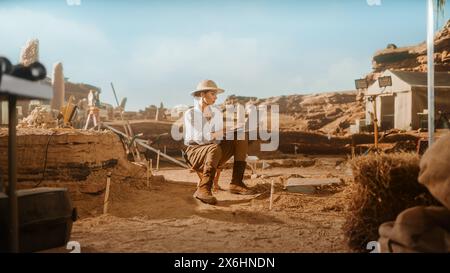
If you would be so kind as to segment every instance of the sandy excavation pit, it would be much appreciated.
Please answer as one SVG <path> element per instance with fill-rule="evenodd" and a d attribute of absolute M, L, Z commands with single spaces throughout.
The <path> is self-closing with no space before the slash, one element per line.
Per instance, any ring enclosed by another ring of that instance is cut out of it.
<path fill-rule="evenodd" d="M 271 164 L 271 168 L 260 170 L 261 162 L 256 162 L 258 178 L 252 179 L 250 167 L 246 171 L 244 180 L 258 190 L 258 195 L 250 196 L 233 195 L 226 191 L 220 191 L 216 195 L 219 201 L 218 206 L 209 206 L 195 200 L 192 196 L 198 178 L 195 174 L 162 161 L 160 170 L 151 178 L 147 188 L 146 169 L 126 160 L 122 144 L 116 135 L 106 131 L 99 132 L 61 129 L 18 129 L 18 188 L 28 188 L 38 186 L 67 187 L 80 218 L 74 223 L 71 240 L 80 242 L 83 252 L 345 252 L 350 251 L 345 244 L 342 229 L 349 190 L 347 186 L 351 178 L 345 156 L 303 156 L 285 155 L 283 160 L 275 157 L 265 160 Z M 290 193 L 284 190 L 285 179 L 291 177 L 340 177 L 345 183 L 339 186 L 320 190 L 315 194 Z M 108 214 L 102 215 L 107 175 L 110 171 L 112 180 Z M 226 190 L 231 177 L 231 169 L 225 169 L 221 175 L 220 186 Z M 270 182 L 273 178 L 275 186 L 272 210 L 269 210 Z M 7 132 L 1 131 L 2 144 L 0 148 L 7 150 Z M 47 161 L 45 175 L 43 175 L 44 157 L 47 149 Z M 2 153 L 2 166 L 6 166 L 6 153 Z M 69 252 L 64 247 L 49 252 Z M 6 170 L 2 170 L 2 180 L 7 181 Z"/>
<path fill-rule="evenodd" d="M 105 131 L 98 132 L 67 129 L 50 129 L 22 128 L 17 130 L 17 150 L 18 182 L 37 182 L 42 180 L 59 181 L 84 181 L 93 171 L 111 168 L 117 166 L 119 161 L 124 159 L 122 144 L 117 136 L 111 132 Z M 7 129 L 0 129 L 0 171 L 3 175 L 5 180 L 7 179 L 7 152 L 8 142 Z"/>
<path fill-rule="evenodd" d="M 300 132 L 285 132 L 282 136 L 287 140 L 284 145 L 291 148 L 294 142 L 314 150 L 318 153 L 284 153 L 280 151 L 260 155 L 256 162 L 249 161 L 248 165 L 256 166 L 256 173 L 248 166 L 244 176 L 245 182 L 256 189 L 258 194 L 251 196 L 234 195 L 228 192 L 228 183 L 231 179 L 231 164 L 227 164 L 220 177 L 220 186 L 225 190 L 214 193 L 219 202 L 214 206 L 203 204 L 192 197 L 198 178 L 196 174 L 161 159 L 159 171 L 155 171 L 147 187 L 146 168 L 128 161 L 122 143 L 117 135 L 108 131 L 86 131 L 81 130 L 18 128 L 18 188 L 43 187 L 67 187 L 80 218 L 74 223 L 71 239 L 80 243 L 82 252 L 354 252 L 347 244 L 343 227 L 346 221 L 353 193 L 353 175 L 349 161 L 348 138 L 335 136 L 329 139 L 322 135 Z M 338 180 L 342 183 L 320 187 L 308 192 L 295 192 L 285 189 L 289 178 L 303 179 Z M 383 143 L 391 148 L 408 141 L 415 143 L 417 136 L 409 134 L 394 134 L 387 137 L 388 143 Z M 312 146 L 329 141 L 343 148 L 338 154 L 327 155 Z M 7 166 L 7 130 L 1 129 L 0 134 L 1 166 Z M 152 122 L 148 122 L 146 130 L 139 130 L 145 127 L 145 122 L 140 122 L 135 131 L 143 131 L 149 138 L 160 135 L 168 124 L 162 122 L 160 130 L 152 131 Z M 111 186 L 108 213 L 103 214 L 107 174 L 111 173 Z M 273 207 L 270 211 L 270 181 L 274 181 Z M 370 141 L 370 135 L 361 135 L 355 142 L 362 143 Z M 2 180 L 7 182 L 6 169 L 1 169 Z M 47 252 L 70 252 L 62 247 Z M 172 152 L 177 157 L 178 146 L 174 145 Z M 172 142 L 163 142 L 158 145 L 166 144 L 170 146 Z"/>
<path fill-rule="evenodd" d="M 83 252 L 347 252 L 351 251 L 346 244 L 342 227 L 344 223 L 351 193 L 352 174 L 347 155 L 300 155 L 275 153 L 256 161 L 256 174 L 248 167 L 244 176 L 246 183 L 256 188 L 258 194 L 251 196 L 233 195 L 227 191 L 232 169 L 228 168 L 221 173 L 220 186 L 226 191 L 220 191 L 215 194 L 219 202 L 216 206 L 203 204 L 192 197 L 198 178 L 196 174 L 161 160 L 161 170 L 154 172 L 147 188 L 146 169 L 128 161 L 119 137 L 108 131 L 89 131 L 58 129 L 18 129 L 19 171 L 19 188 L 28 188 L 38 186 L 64 187 L 68 188 L 80 218 L 74 223 L 71 240 L 79 241 Z M 312 194 L 290 192 L 285 189 L 287 179 L 292 178 L 336 178 L 343 182 L 338 185 L 320 187 Z M 108 214 L 102 214 L 107 173 L 112 173 Z M 274 181 L 273 207 L 270 211 L 270 182 Z M 48 156 L 44 174 L 43 170 L 45 152 Z M 68 252 L 64 247 L 49 251 Z M 269 168 L 261 169 L 262 162 L 269 164 Z M 1 136 L 6 140 L 7 135 L 3 130 Z M 1 149 L 6 149 L 7 145 L 2 142 Z M 2 159 L 6 167 L 6 159 L 3 155 Z"/>
<path fill-rule="evenodd" d="M 246 182 L 258 189 L 258 195 L 250 196 L 233 195 L 225 191 L 219 191 L 216 196 L 220 202 L 215 206 L 206 205 L 191 198 L 196 184 L 195 175 L 186 170 L 169 167 L 159 170 L 147 189 L 144 179 L 132 179 L 114 184 L 110 208 L 108 215 L 98 215 L 84 218 L 75 223 L 71 239 L 78 241 L 86 252 L 345 252 L 349 251 L 345 244 L 341 227 L 344 221 L 344 213 L 349 195 L 348 182 L 350 178 L 346 163 L 340 163 L 341 168 L 336 169 L 336 162 L 343 162 L 341 157 L 332 157 L 322 161 L 314 166 L 285 168 L 276 167 L 259 172 L 263 176 L 255 179 L 247 178 Z M 290 193 L 283 189 L 285 174 L 289 172 L 293 176 L 325 177 L 336 176 L 342 178 L 345 183 L 337 187 L 324 189 L 313 195 Z M 231 176 L 231 169 L 225 169 L 221 176 L 220 186 L 226 190 Z M 269 211 L 270 179 L 275 179 L 275 193 L 273 197 L 273 209 Z M 85 201 L 79 205 L 93 207 L 93 201 Z M 96 201 L 96 205 L 102 207 L 102 202 Z M 252 173 L 247 169 L 246 178 Z M 161 179 L 161 175 L 168 180 Z"/>
<path fill-rule="evenodd" d="M 312 195 L 285 192 L 283 188 L 283 180 L 276 174 L 289 172 L 313 176 L 329 176 L 331 172 L 348 182 L 349 177 L 344 170 L 337 172 L 334 167 L 276 168 L 265 172 L 266 176 L 274 175 L 275 191 L 273 198 L 273 208 L 269 211 L 270 181 L 262 178 L 245 180 L 257 188 L 260 194 L 253 196 L 243 196 L 233 195 L 224 190 L 217 193 L 218 202 L 216 206 L 205 205 L 191 198 L 196 186 L 192 181 L 183 181 L 187 171 L 179 170 L 177 182 L 157 180 L 151 182 L 150 188 L 143 187 L 139 189 L 125 182 L 126 186 L 116 187 L 108 215 L 84 218 L 75 223 L 71 239 L 79 241 L 85 252 L 348 252 L 341 228 L 343 223 L 349 190 L 346 183 L 341 186 L 324 190 Z M 227 182 L 231 177 L 231 170 L 225 170 L 221 176 L 220 185 L 227 190 Z M 162 175 L 173 170 L 160 170 Z"/>
<path fill-rule="evenodd" d="M 78 210 L 81 216 L 96 215 L 97 208 L 87 209 L 92 206 L 90 201 L 102 203 L 100 195 L 104 194 L 107 174 L 111 173 L 116 182 L 132 179 L 139 181 L 141 175 L 146 175 L 141 167 L 127 161 L 120 139 L 114 134 L 108 131 L 87 131 L 67 129 L 52 129 L 20 128 L 17 132 L 17 168 L 18 188 L 48 187 L 67 187 L 76 206 L 78 202 L 83 203 L 88 200 L 88 206 L 78 206 Z M 0 173 L 2 181 L 7 181 L 7 129 L 0 129 Z"/>

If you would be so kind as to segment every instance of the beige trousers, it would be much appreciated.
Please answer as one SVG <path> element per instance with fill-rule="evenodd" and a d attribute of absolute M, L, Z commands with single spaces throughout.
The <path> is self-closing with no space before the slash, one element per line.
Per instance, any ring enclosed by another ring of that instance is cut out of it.
<path fill-rule="evenodd" d="M 215 173 L 217 169 L 222 169 L 225 163 L 234 155 L 234 161 L 245 161 L 246 159 L 248 148 L 248 140 L 223 140 L 218 144 L 192 145 L 186 147 L 185 152 L 188 160 L 192 166 L 193 169 L 202 173 L 203 177 L 211 177 Z"/>

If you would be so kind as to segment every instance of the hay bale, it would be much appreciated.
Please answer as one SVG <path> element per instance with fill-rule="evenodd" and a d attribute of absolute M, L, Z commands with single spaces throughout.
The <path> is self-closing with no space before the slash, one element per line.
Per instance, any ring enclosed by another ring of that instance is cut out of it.
<path fill-rule="evenodd" d="M 439 204 L 423 185 L 419 184 L 417 180 L 419 172 L 419 158 L 416 154 L 408 153 L 395 153 L 393 154 L 372 154 L 355 158 L 351 163 L 354 177 L 354 182 L 352 186 L 353 194 L 344 226 L 343 227 L 347 242 L 350 248 L 357 251 L 364 251 L 368 242 L 377 240 L 379 236 L 378 231 L 379 226 L 384 222 L 393 221 L 400 212 L 411 207 L 421 205 L 434 205 Z"/>

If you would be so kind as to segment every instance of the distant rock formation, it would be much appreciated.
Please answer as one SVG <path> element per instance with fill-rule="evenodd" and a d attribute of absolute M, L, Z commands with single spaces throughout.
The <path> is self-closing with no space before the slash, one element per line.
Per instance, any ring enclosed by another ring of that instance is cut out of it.
<path fill-rule="evenodd" d="M 76 102 L 87 98 L 88 95 L 90 90 L 101 93 L 101 89 L 98 87 L 92 85 L 81 83 L 74 83 L 67 81 L 65 81 L 65 99 L 67 100 L 71 95 L 74 96 Z"/>
<path fill-rule="evenodd" d="M 389 43 L 391 44 L 388 44 L 386 48 L 389 49 L 397 49 L 398 48 L 395 44 Z"/>
<path fill-rule="evenodd" d="M 354 123 L 355 119 L 364 119 L 364 105 L 356 91 L 344 91 L 342 92 L 337 92 L 306 95 L 297 95 L 281 96 L 266 98 L 262 98 L 230 96 L 225 100 L 224 104 L 235 104 L 237 103 L 245 105 L 249 104 L 260 105 L 279 105 L 280 121 L 280 131 L 316 131 L 328 134 L 344 134 L 348 131 L 350 124 Z"/>
<path fill-rule="evenodd" d="M 20 55 L 20 60 L 19 62 L 25 66 L 28 66 L 33 63 L 39 60 L 39 40 L 37 39 L 32 39 L 28 41 L 27 41 L 26 45 L 22 48 Z"/>
<path fill-rule="evenodd" d="M 59 63 L 54 64 L 53 69 L 52 83 L 53 91 L 53 96 L 51 104 L 52 109 L 60 110 L 60 108 L 64 105 L 65 97 L 65 90 L 64 79 L 63 68 L 62 63 L 58 62 Z"/>
<path fill-rule="evenodd" d="M 382 72 L 387 69 L 426 72 L 427 70 L 427 50 L 425 41 L 424 42 L 414 46 L 402 47 L 398 47 L 394 44 L 389 44 L 386 49 L 380 50 L 374 54 L 372 64 L 373 68 L 373 72 L 367 75 L 367 79 L 371 82 L 375 81 Z M 450 19 L 440 31 L 436 33 L 435 38 L 434 60 L 435 64 L 435 71 L 439 72 L 446 71 L 450 71 Z"/>
<path fill-rule="evenodd" d="M 27 41 L 25 45 L 22 47 L 21 52 L 19 58 L 19 63 L 25 66 L 28 66 L 33 63 L 39 60 L 39 40 L 37 39 L 32 39 Z M 30 113 L 28 108 L 29 102 L 29 100 L 20 100 L 17 102 L 17 106 L 21 109 L 22 115 L 19 114 L 19 117 L 25 117 L 29 115 Z"/>
<path fill-rule="evenodd" d="M 37 107 L 32 111 L 31 111 L 30 115 L 19 122 L 18 127 L 21 128 L 55 128 L 57 124 L 57 122 L 55 118 L 53 118 L 52 114 L 45 107 Z"/>

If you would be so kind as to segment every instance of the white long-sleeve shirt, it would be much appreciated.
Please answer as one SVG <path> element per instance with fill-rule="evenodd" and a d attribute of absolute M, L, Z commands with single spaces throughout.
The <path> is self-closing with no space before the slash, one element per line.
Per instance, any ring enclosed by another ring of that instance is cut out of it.
<path fill-rule="evenodd" d="M 222 127 L 222 118 L 220 115 L 220 110 L 213 106 L 207 106 L 204 110 L 204 112 L 202 112 L 199 105 L 195 104 L 194 108 L 187 110 L 184 115 L 184 145 L 200 145 L 214 143 L 220 143 L 220 140 L 214 140 L 211 135 L 212 132 L 218 131 L 219 126 Z"/>

